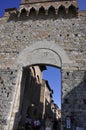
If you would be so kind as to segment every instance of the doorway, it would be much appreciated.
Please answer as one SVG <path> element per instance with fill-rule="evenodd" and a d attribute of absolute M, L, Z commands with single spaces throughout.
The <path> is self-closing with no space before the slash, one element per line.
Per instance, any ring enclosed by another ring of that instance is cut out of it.
<path fill-rule="evenodd" d="M 25 83 L 27 78 L 28 67 L 29 68 L 37 65 L 44 66 L 42 65 L 49 66 L 47 65 L 59 68 L 61 71 L 62 69 L 62 65 L 66 63 L 70 63 L 70 61 L 67 55 L 63 49 L 58 45 L 55 44 L 54 41 L 49 41 L 43 40 L 45 41 L 41 41 L 37 42 L 26 48 L 20 53 L 18 59 L 17 58 L 18 71 L 18 75 L 19 75 L 17 79 L 18 81 L 18 82 L 15 89 L 16 89 L 15 98 L 14 102 L 12 103 L 14 103 L 12 111 L 12 113 L 14 113 L 13 117 L 12 115 L 10 119 L 11 120 L 12 118 L 12 120 L 9 125 L 10 129 L 13 128 L 11 129 L 15 130 L 19 123 L 21 118 L 21 113 L 23 112 L 21 112 L 23 97 L 26 97 L 22 94 L 24 94 L 25 87 Z M 39 78 L 37 75 L 37 79 L 39 80 Z M 35 112 L 33 113 L 37 113 L 36 111 L 37 111 L 36 109 Z M 34 73 L 34 69 L 32 69 L 33 71 Z M 34 106 L 33 104 L 32 102 L 32 106 Z M 29 77 L 29 72 L 28 75 Z M 23 105 L 26 106 L 28 105 Z M 63 112 L 63 107 L 62 110 Z M 62 118 L 63 120 L 63 115 Z M 30 109 L 29 107 L 28 109 Z M 35 78 L 34 79 L 35 81 Z M 62 98 L 62 95 L 61 96 Z M 25 117 L 26 119 L 26 116 Z"/>
<path fill-rule="evenodd" d="M 21 119 L 19 123 L 18 129 L 19 129 L 22 127 L 24 127 L 25 130 L 31 129 L 32 130 L 38 129 L 36 130 L 48 130 L 46 129 L 55 130 L 60 130 L 61 128 L 61 69 L 58 68 L 54 66 L 50 66 L 45 64 L 36 64 L 38 65 L 34 65 L 28 66 L 23 68 L 23 72 L 22 81 L 24 81 L 23 83 L 23 87 L 21 87 L 23 92 L 21 92 L 23 97 L 22 98 L 21 112 Z M 38 125 L 38 126 L 35 125 L 39 124 Z"/>

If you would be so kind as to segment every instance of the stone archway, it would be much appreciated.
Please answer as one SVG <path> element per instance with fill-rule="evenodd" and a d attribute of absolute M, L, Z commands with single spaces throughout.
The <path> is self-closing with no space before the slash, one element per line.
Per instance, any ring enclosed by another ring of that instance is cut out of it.
<path fill-rule="evenodd" d="M 19 73 L 18 78 L 18 82 L 16 86 L 16 91 L 14 100 L 13 105 L 14 103 L 13 108 L 11 113 L 13 113 L 12 117 L 10 119 L 9 130 L 15 129 L 13 130 L 15 130 L 18 123 L 19 119 L 19 109 L 18 111 L 20 102 L 19 100 L 21 93 L 20 94 L 21 87 L 21 83 L 20 83 L 22 79 L 21 80 L 22 74 L 22 68 L 28 66 L 39 64 L 43 64 L 52 65 L 57 67 L 61 69 L 62 69 L 62 65 L 66 63 L 71 63 L 71 62 L 68 57 L 65 51 L 59 46 L 54 43 L 54 41 L 47 41 L 43 40 L 45 41 L 36 42 L 36 43 L 31 45 L 31 46 L 25 48 L 19 55 L 17 59 L 16 64 L 17 64 Z M 15 123 L 16 125 L 14 125 L 14 119 L 15 121 Z M 16 118 L 16 121 L 15 119 Z"/>
<path fill-rule="evenodd" d="M 19 55 L 18 60 L 17 58 L 17 63 L 19 67 L 23 67 L 28 65 L 41 64 L 47 64 L 56 66 L 60 68 L 63 66 L 61 65 L 67 63 L 71 63 L 71 62 L 68 57 L 68 56 L 64 50 L 65 49 L 61 48 L 58 44 L 57 46 L 54 41 L 49 41 L 43 40 L 45 41 L 40 41 L 35 43 L 35 44 L 30 45 L 30 46 L 25 48 Z"/>

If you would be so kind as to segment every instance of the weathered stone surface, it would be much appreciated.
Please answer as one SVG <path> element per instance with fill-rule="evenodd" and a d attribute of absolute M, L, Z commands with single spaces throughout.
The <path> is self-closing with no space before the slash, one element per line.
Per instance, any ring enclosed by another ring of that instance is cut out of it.
<path fill-rule="evenodd" d="M 11 120 L 12 126 L 15 117 L 15 113 L 19 112 L 18 111 L 17 101 L 20 93 L 18 92 L 20 91 L 18 81 L 21 83 L 21 78 L 17 76 L 19 74 L 18 70 L 21 70 L 22 67 L 29 65 L 40 63 L 45 63 L 59 67 L 62 69 L 62 99 L 63 97 L 62 104 L 62 124 L 65 125 L 65 117 L 69 114 L 70 116 L 71 112 L 73 112 L 75 117 L 75 121 L 78 122 L 76 126 L 80 126 L 85 128 L 86 130 L 86 121 L 85 123 L 86 115 L 86 103 L 84 103 L 84 98 L 86 101 L 86 15 L 84 16 L 82 15 L 77 18 L 65 19 L 54 19 L 50 18 L 44 19 L 33 19 L 35 18 L 29 19 L 29 18 L 25 20 L 16 18 L 14 19 L 16 20 L 6 17 L 0 19 L 0 125 L 0 130 L 8 130 L 9 127 L 9 123 Z M 43 55 L 41 54 L 45 54 L 46 58 L 50 61 L 44 60 L 46 59 L 42 57 Z M 15 107 L 15 111 L 11 111 L 13 110 L 13 104 Z M 65 104 L 65 99 L 68 99 L 68 103 L 66 102 Z M 38 49 L 42 48 L 43 50 L 42 52 Z M 23 61 L 27 61 L 28 64 L 24 63 L 25 62 Z M 29 50 L 29 54 L 28 55 L 28 51 L 25 50 Z M 57 59 L 59 59 L 59 63 L 57 62 L 58 60 Z M 51 49 L 52 51 L 52 56 L 51 54 Z M 25 64 L 19 64 L 19 63 L 23 63 Z M 19 117 L 18 113 L 16 115 Z M 60 48 L 60 52 L 58 48 Z M 51 56 L 54 58 L 49 57 Z M 37 49 L 39 50 L 38 52 Z M 57 56 L 58 58 L 56 59 Z M 20 59 L 21 61 L 18 60 Z"/>

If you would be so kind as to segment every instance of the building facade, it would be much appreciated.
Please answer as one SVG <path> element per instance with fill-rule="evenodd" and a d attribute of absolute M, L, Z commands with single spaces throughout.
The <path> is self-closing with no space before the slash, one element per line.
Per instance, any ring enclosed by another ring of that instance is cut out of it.
<path fill-rule="evenodd" d="M 28 67 L 24 68 L 23 72 L 22 81 L 23 81 L 22 86 L 21 92 L 23 96 L 23 98 L 24 99 L 20 99 L 21 105 L 19 112 L 20 110 L 20 125 L 23 126 L 25 125 L 26 118 L 27 116 L 33 120 L 37 119 L 38 117 L 38 119 L 41 117 L 39 117 L 41 113 L 39 113 L 38 109 L 39 111 L 40 98 L 40 94 L 42 83 L 42 73 L 40 67 L 36 66 L 30 66 L 32 67 Z M 20 97 L 22 98 L 22 96 Z"/>
<path fill-rule="evenodd" d="M 67 116 L 71 117 L 71 115 L 74 119 L 73 127 L 83 128 L 86 129 L 86 120 L 85 122 L 86 116 L 86 11 L 78 11 L 78 0 L 44 1 L 32 1 L 23 1 L 20 6 L 19 10 L 13 9 L 6 10 L 6 15 L 2 18 L 0 18 L 0 130 L 15 130 L 16 123 L 18 123 L 19 119 L 20 96 L 22 97 L 21 88 L 23 83 L 22 78 L 23 68 L 29 66 L 39 64 L 43 64 L 55 66 L 61 69 L 62 79 L 61 78 L 62 88 L 62 116 L 61 125 L 63 130 L 67 128 L 65 120 Z"/>

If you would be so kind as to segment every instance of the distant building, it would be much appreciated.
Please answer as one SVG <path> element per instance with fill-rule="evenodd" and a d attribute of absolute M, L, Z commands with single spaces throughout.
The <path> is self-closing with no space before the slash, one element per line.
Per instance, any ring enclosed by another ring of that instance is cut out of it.
<path fill-rule="evenodd" d="M 61 119 L 61 111 L 57 104 L 56 104 L 52 101 L 51 105 L 51 109 L 53 114 L 53 120 L 54 118 L 58 120 Z"/>
<path fill-rule="evenodd" d="M 42 110 L 43 108 L 42 112 L 42 116 L 43 120 L 44 118 L 48 118 L 52 119 L 54 118 L 58 119 L 61 118 L 61 112 L 59 108 L 54 102 L 52 99 L 53 90 L 51 89 L 49 85 L 47 80 L 43 80 L 43 85 L 42 83 L 41 89 L 40 100 L 41 104 L 43 104 Z"/>
<path fill-rule="evenodd" d="M 21 114 L 21 123 L 22 125 L 25 124 L 25 120 L 27 115 L 31 118 L 33 119 L 40 118 L 41 118 L 41 113 L 39 108 L 40 100 L 40 94 L 42 83 L 42 73 L 43 69 L 47 69 L 42 67 L 36 66 L 31 66 L 33 67 L 29 67 L 25 68 L 23 74 L 25 75 L 26 73 L 26 78 L 24 79 L 25 81 L 25 87 L 23 91 L 24 91 L 23 102 L 22 101 Z"/>

